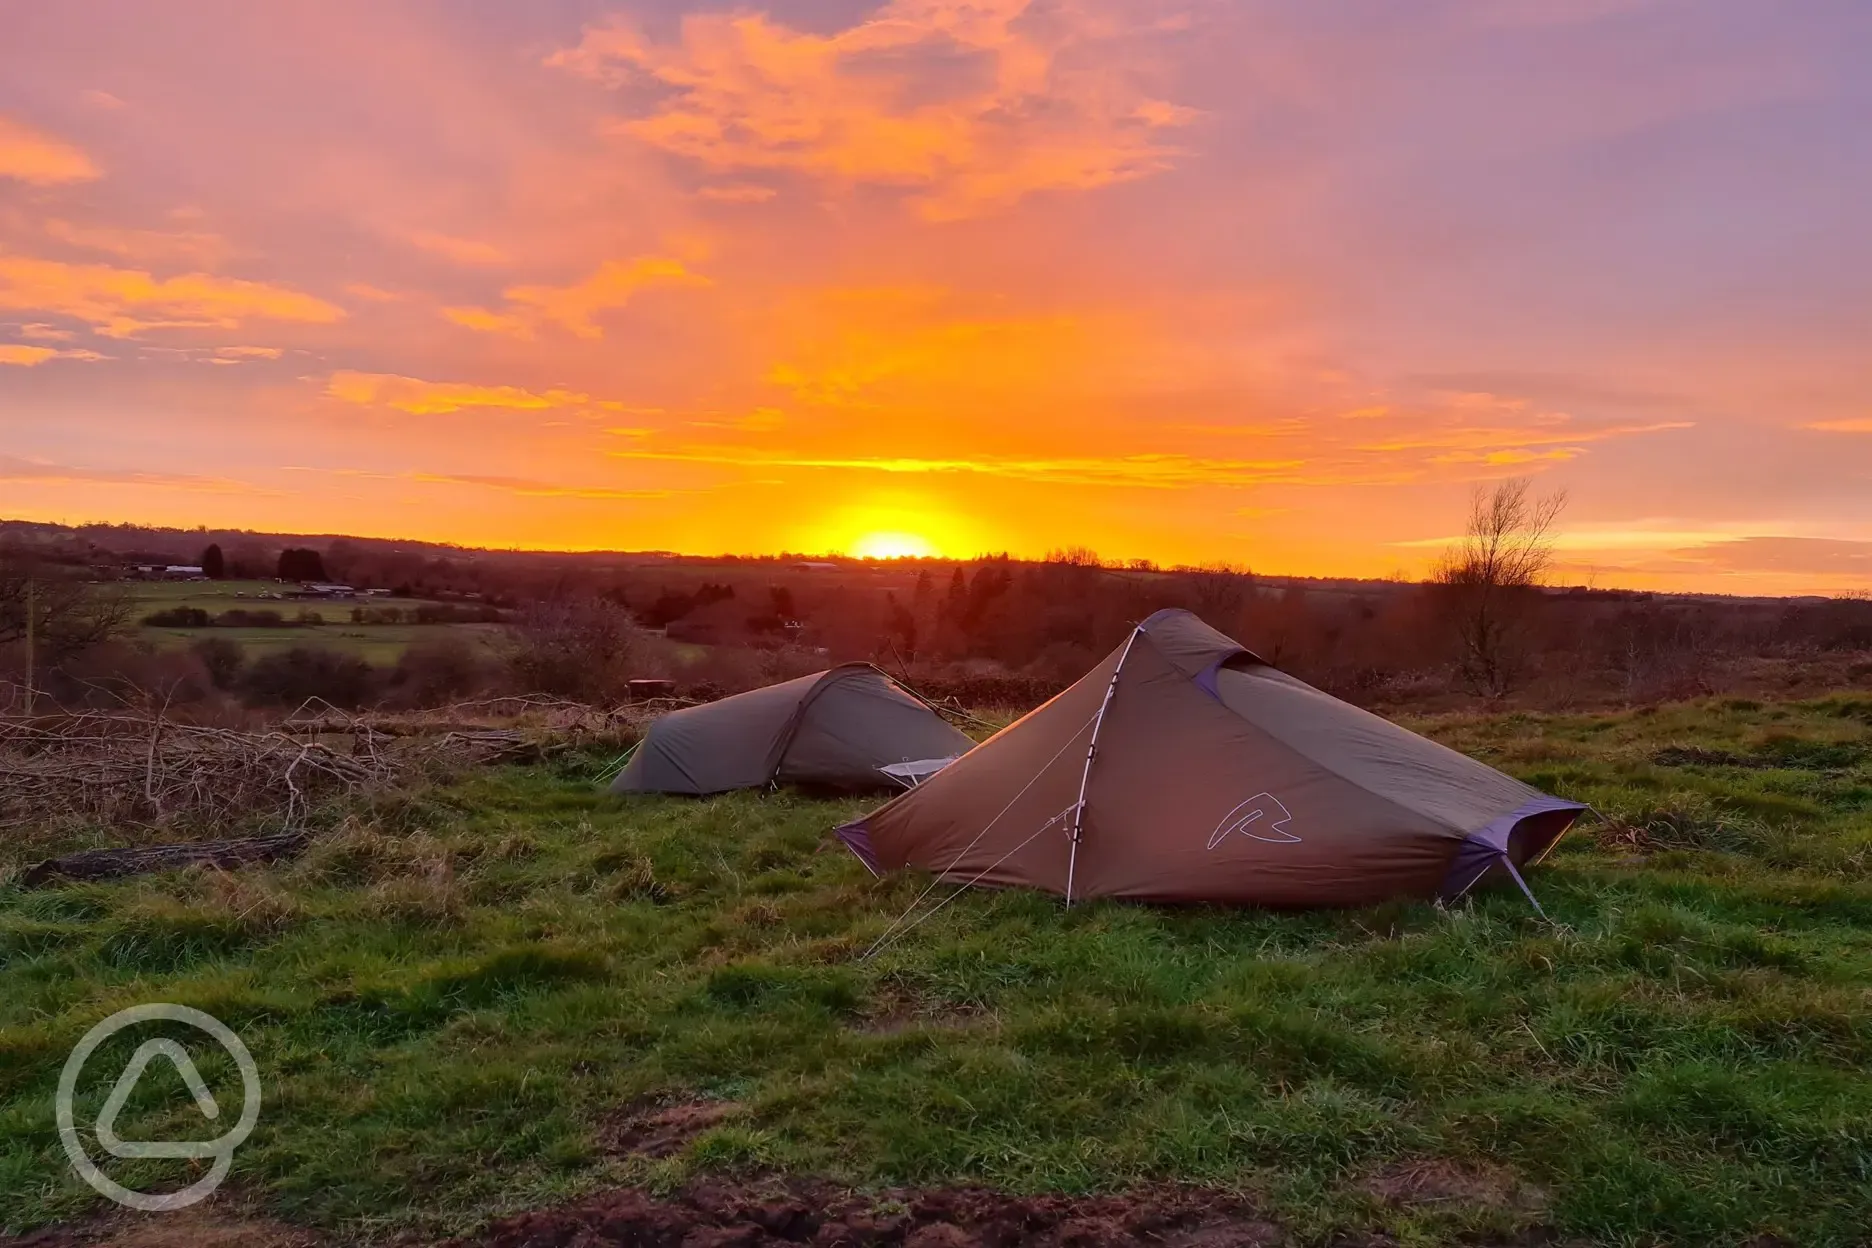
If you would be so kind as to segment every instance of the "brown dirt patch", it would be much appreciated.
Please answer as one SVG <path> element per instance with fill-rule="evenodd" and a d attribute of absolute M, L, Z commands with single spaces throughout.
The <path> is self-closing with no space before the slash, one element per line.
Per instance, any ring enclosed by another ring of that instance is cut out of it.
<path fill-rule="evenodd" d="M 1510 1168 L 1490 1163 L 1425 1159 L 1390 1165 L 1372 1175 L 1364 1184 L 1365 1190 L 1388 1205 L 1399 1207 L 1418 1207 L 1442 1205 L 1464 1205 L 1532 1214 L 1545 1208 L 1547 1198 L 1541 1190 L 1522 1181 Z"/>
<path fill-rule="evenodd" d="M 606 1248 L 611 1245 L 641 1245 L 647 1248 L 766 1248 L 789 1243 L 825 1248 L 1011 1248 L 1028 1245 L 1044 1248 L 1269 1248 L 1285 1243 L 1282 1231 L 1230 1196 L 1176 1189 L 1109 1197 L 1016 1197 L 972 1188 L 859 1196 L 834 1187 L 782 1183 L 742 1185 L 700 1183 L 665 1200 L 637 1190 L 618 1191 L 558 1209 L 531 1212 L 496 1221 L 479 1234 L 452 1242 L 445 1248 Z"/>
<path fill-rule="evenodd" d="M 894 1035 L 918 1029 L 958 1030 L 994 1021 L 995 1016 L 978 1007 L 933 1002 L 908 994 L 879 994 L 868 1000 L 862 1014 L 850 1024 L 854 1030 L 875 1035 Z"/>
<path fill-rule="evenodd" d="M 46 1229 L 15 1238 L 0 1238 L 0 1248 L 317 1248 L 321 1241 L 308 1232 L 263 1219 L 246 1219 L 230 1213 L 217 1214 L 199 1206 L 186 1210 L 162 1214 L 142 1214 L 120 1211 Z"/>
<path fill-rule="evenodd" d="M 600 1128 L 600 1140 L 608 1151 L 657 1159 L 671 1156 L 681 1151 L 688 1143 L 714 1126 L 740 1114 L 744 1107 L 734 1101 L 687 1101 L 675 1103 L 640 1102 L 621 1111 Z"/>

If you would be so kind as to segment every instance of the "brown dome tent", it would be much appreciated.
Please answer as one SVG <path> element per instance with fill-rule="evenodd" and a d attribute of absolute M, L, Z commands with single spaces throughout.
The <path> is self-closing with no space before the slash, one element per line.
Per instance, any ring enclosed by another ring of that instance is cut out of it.
<path fill-rule="evenodd" d="M 701 795 L 757 787 L 773 782 L 860 791 L 892 787 L 895 782 L 881 767 L 954 758 L 975 743 L 874 665 L 851 662 L 826 671 L 669 713 L 656 720 L 610 788 L 613 793 L 651 792 Z"/>
<path fill-rule="evenodd" d="M 1396 897 L 1459 896 L 1493 873 L 1520 881 L 1519 867 L 1541 856 L 1583 810 L 1285 675 L 1186 611 L 1166 610 L 1147 618 L 1120 647 L 1080 681 L 919 785 L 840 831 L 841 839 L 875 872 L 914 864 L 958 885 L 1031 886 L 1074 898 L 1113 897 L 1176 902 L 1227 902 L 1289 907 L 1359 905 Z"/>

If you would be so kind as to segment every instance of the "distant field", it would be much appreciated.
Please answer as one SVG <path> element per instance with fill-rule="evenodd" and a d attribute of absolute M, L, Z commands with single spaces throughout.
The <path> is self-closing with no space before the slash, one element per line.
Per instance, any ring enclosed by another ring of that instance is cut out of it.
<path fill-rule="evenodd" d="M 494 624 L 396 625 L 364 626 L 347 623 L 308 627 L 248 628 L 215 627 L 200 629 L 141 628 L 141 635 L 161 648 L 182 647 L 202 637 L 219 637 L 241 642 L 251 659 L 276 651 L 303 646 L 314 646 L 358 655 L 374 665 L 393 665 L 411 645 L 423 640 L 453 636 L 491 647 L 502 627 Z"/>
<path fill-rule="evenodd" d="M 499 624 L 360 625 L 350 622 L 352 609 L 408 609 L 432 604 L 426 599 L 375 597 L 367 599 L 331 601 L 265 597 L 288 589 L 277 581 L 226 581 L 216 582 L 135 582 L 127 586 L 136 602 L 135 621 L 155 612 L 179 608 L 196 608 L 216 615 L 229 610 L 272 610 L 290 619 L 307 610 L 319 614 L 326 623 L 307 627 L 243 627 L 165 628 L 139 625 L 139 636 L 161 649 L 180 648 L 206 635 L 240 642 L 251 658 L 299 646 L 315 646 L 354 654 L 375 665 L 394 665 L 412 644 L 451 635 L 490 647 L 500 632 Z"/>
<path fill-rule="evenodd" d="M 126 582 L 123 586 L 144 612 L 177 607 L 194 607 L 214 611 L 249 606 L 251 600 L 264 594 L 281 593 L 290 587 L 277 581 L 265 580 L 225 580 L 204 582 L 168 581 Z M 283 607 L 293 600 L 285 600 L 267 605 Z"/>
<path fill-rule="evenodd" d="M 171 1001 L 206 1009 L 240 1031 L 265 1075 L 265 1109 L 232 1174 L 241 1207 L 364 1242 L 473 1227 L 493 1213 L 558 1204 L 626 1184 L 664 1192 L 741 1175 L 817 1176 L 872 1192 L 894 1185 L 982 1184 L 1017 1192 L 1113 1192 L 1173 1180 L 1240 1197 L 1287 1230 L 1286 1244 L 1862 1246 L 1872 1205 L 1872 696 L 1785 703 L 1722 699 L 1621 714 L 1442 717 L 1419 725 L 1442 741 L 1599 810 L 1528 877 L 1553 922 L 1504 889 L 1446 909 L 1423 903 L 1307 913 L 1060 900 L 1021 890 L 971 890 L 873 959 L 862 956 L 929 883 L 914 871 L 874 880 L 829 834 L 867 804 L 780 794 L 617 802 L 597 790 L 610 751 L 476 773 L 457 784 L 357 812 L 290 865 L 228 873 L 181 873 L 28 892 L 6 872 L 55 846 L 0 843 L 0 1234 L 98 1210 L 100 1201 L 72 1177 L 53 1122 L 53 1092 L 69 1049 L 93 1022 L 130 1002 Z M 193 1106 L 139 1091 L 129 1138 L 195 1138 Z M 119 1047 L 81 1092 L 93 1111 L 129 1054 Z M 124 1166 L 131 1179 L 176 1181 L 176 1162 Z M 203 1076 L 229 1088 L 226 1061 Z"/>

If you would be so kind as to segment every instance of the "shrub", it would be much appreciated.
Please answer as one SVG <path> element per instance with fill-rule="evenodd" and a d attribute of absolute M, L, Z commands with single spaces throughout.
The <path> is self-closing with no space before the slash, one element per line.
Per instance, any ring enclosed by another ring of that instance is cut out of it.
<path fill-rule="evenodd" d="M 601 597 L 540 602 L 530 605 L 513 635 L 507 661 L 517 688 L 598 703 L 622 698 L 631 673 L 630 662 L 643 634 L 627 609 Z"/>
<path fill-rule="evenodd" d="M 221 612 L 214 620 L 215 626 L 226 627 L 286 627 L 287 623 L 279 611 L 262 609 L 254 610 L 236 608 Z"/>
<path fill-rule="evenodd" d="M 404 653 L 391 677 L 397 703 L 414 707 L 437 706 L 469 696 L 482 687 L 486 678 L 485 664 L 473 645 L 458 637 L 444 637 L 415 643 Z"/>
<path fill-rule="evenodd" d="M 149 627 L 182 628 L 202 628 L 210 626 L 211 618 L 208 612 L 200 608 L 179 606 L 155 612 L 143 617 L 142 624 Z"/>
<path fill-rule="evenodd" d="M 61 705 L 108 707 L 166 705 L 172 709 L 201 703 L 213 695 L 212 681 L 197 657 L 188 651 L 164 650 L 121 642 L 106 642 L 45 672 L 40 687 Z"/>
<path fill-rule="evenodd" d="M 426 604 L 413 608 L 407 615 L 416 624 L 499 623 L 503 617 L 498 609 L 488 605 L 467 606 L 448 604 Z"/>
<path fill-rule="evenodd" d="M 359 657 L 317 647 L 297 646 L 282 652 L 262 656 L 250 666 L 244 685 L 248 701 L 258 705 L 295 706 L 315 698 L 345 709 L 353 709 L 369 701 L 375 687 L 377 674 L 368 662 Z"/>
<path fill-rule="evenodd" d="M 222 637 L 207 636 L 197 640 L 188 648 L 204 669 L 215 688 L 225 690 L 233 689 L 238 681 L 246 660 L 245 650 L 238 642 Z"/>

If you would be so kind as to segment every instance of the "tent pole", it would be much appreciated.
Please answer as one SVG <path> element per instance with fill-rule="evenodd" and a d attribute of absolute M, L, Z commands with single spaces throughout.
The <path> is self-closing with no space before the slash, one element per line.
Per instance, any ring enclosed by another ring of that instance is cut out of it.
<path fill-rule="evenodd" d="M 1091 737 L 1089 741 L 1077 799 L 1073 807 L 1073 819 L 1069 834 L 1069 861 L 1065 897 L 1065 905 L 1069 908 L 1072 902 L 1078 843 L 1081 838 L 1083 815 L 1088 790 L 1090 770 L 1096 752 L 1099 733 L 1104 715 L 1112 700 L 1125 662 L 1137 637 L 1143 632 L 1140 624 L 1129 636 L 1112 675 L 1100 706 L 1094 718 Z"/>
<path fill-rule="evenodd" d="M 1536 913 L 1543 921 L 1552 922 L 1547 916 L 1509 856 L 1504 852 L 1501 856 L 1501 861 L 1534 909 Z"/>

